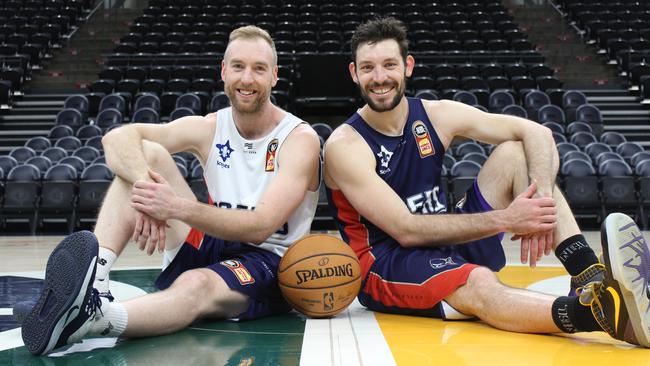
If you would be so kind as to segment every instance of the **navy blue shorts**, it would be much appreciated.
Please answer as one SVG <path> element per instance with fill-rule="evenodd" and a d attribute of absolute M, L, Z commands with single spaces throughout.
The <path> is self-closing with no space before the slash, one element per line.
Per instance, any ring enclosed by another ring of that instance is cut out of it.
<path fill-rule="evenodd" d="M 465 283 L 471 271 L 478 266 L 485 266 L 496 272 L 505 266 L 505 256 L 501 242 L 502 234 L 463 244 L 423 248 L 406 248 L 396 244 L 376 258 L 372 264 L 364 281 L 359 297 L 360 303 L 372 310 L 381 312 L 447 318 L 443 311 L 441 301 Z M 476 180 L 462 200 L 458 202 L 456 209 L 457 213 L 476 213 L 493 210 L 481 195 Z"/>
<path fill-rule="evenodd" d="M 289 312 L 292 308 L 283 298 L 277 282 L 277 270 L 281 257 L 268 251 L 243 243 L 226 241 L 206 235 L 192 229 L 185 242 L 169 265 L 164 269 L 155 282 L 156 287 L 161 290 L 168 288 L 183 272 L 193 269 L 202 268 L 208 268 L 216 272 L 226 283 L 230 289 L 243 293 L 250 298 L 247 310 L 237 316 L 240 320 L 249 320 Z M 202 235 L 202 240 L 196 238 Z"/>

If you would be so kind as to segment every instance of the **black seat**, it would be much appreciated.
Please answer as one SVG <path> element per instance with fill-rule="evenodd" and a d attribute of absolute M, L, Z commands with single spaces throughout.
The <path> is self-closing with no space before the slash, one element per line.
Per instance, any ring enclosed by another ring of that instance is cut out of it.
<path fill-rule="evenodd" d="M 4 203 L 2 209 L 2 216 L 3 227 L 6 227 L 7 223 L 14 220 L 28 223 L 31 233 L 34 234 L 36 229 L 37 212 L 39 201 L 41 181 L 40 183 L 41 174 L 37 166 L 24 164 L 16 166 L 9 171 L 6 180 L 4 194 Z"/>
<path fill-rule="evenodd" d="M 208 199 L 209 195 L 204 179 L 203 174 L 203 167 L 199 164 L 198 164 L 192 168 L 190 174 L 190 179 L 189 183 L 190 187 L 195 195 L 199 201 L 204 203 L 208 203 Z"/>
<path fill-rule="evenodd" d="M 0 168 L 4 173 L 4 174 L 2 178 L 3 181 L 5 177 L 11 169 L 19 164 L 16 159 L 10 156 L 6 155 L 0 155 Z"/>
<path fill-rule="evenodd" d="M 223 108 L 230 106 L 230 101 L 226 94 L 223 92 L 217 92 L 212 98 L 210 102 L 209 112 L 213 112 Z"/>
<path fill-rule="evenodd" d="M 550 122 L 554 122 L 563 125 L 565 124 L 565 117 L 564 113 L 560 107 L 551 104 L 547 104 L 538 109 L 538 122 L 541 123 Z"/>
<path fill-rule="evenodd" d="M 27 147 L 22 146 L 24 147 L 18 147 L 14 148 L 10 151 L 9 156 L 13 157 L 20 164 L 21 164 L 27 161 L 28 159 L 33 157 L 37 155 L 36 151 L 34 149 Z"/>
<path fill-rule="evenodd" d="M 478 101 L 477 97 L 472 93 L 467 91 L 459 91 L 454 94 L 452 99 L 459 102 L 472 106 L 479 104 Z"/>
<path fill-rule="evenodd" d="M 592 127 L 588 124 L 584 122 L 580 121 L 577 121 L 569 123 L 566 129 L 567 134 L 571 135 L 576 133 L 579 132 L 586 132 L 590 134 L 594 134 L 593 133 Z"/>
<path fill-rule="evenodd" d="M 159 123 L 160 119 L 159 115 L 157 111 L 151 108 L 147 107 L 143 107 L 135 111 L 132 117 L 131 121 L 134 123 Z"/>
<path fill-rule="evenodd" d="M 119 110 L 112 108 L 108 108 L 103 110 L 98 114 L 96 119 L 95 124 L 99 127 L 105 132 L 111 128 L 112 128 L 123 123 L 123 119 L 122 114 Z"/>
<path fill-rule="evenodd" d="M 66 98 L 64 104 L 64 108 L 69 108 L 78 110 L 81 114 L 83 120 L 86 120 L 89 114 L 90 104 L 88 99 L 86 96 L 79 94 L 75 95 L 72 95 Z"/>
<path fill-rule="evenodd" d="M 54 146 L 63 148 L 69 154 L 73 151 L 82 146 L 83 146 L 83 143 L 77 137 L 73 136 L 66 136 L 56 141 L 56 142 Z"/>
<path fill-rule="evenodd" d="M 488 111 L 495 113 L 500 113 L 505 107 L 516 103 L 513 95 L 509 92 L 504 90 L 496 90 L 491 93 L 489 99 Z"/>
<path fill-rule="evenodd" d="M 580 151 L 579 147 L 577 145 L 570 143 L 566 142 L 568 143 L 562 143 L 556 144 L 556 147 L 558 151 L 560 158 L 561 158 L 567 153 L 571 151 Z"/>
<path fill-rule="evenodd" d="M 76 208 L 77 216 L 77 221 L 83 221 L 86 219 L 94 220 L 101 204 L 114 176 L 106 164 L 97 163 L 87 166 L 81 175 L 79 182 L 79 188 L 78 199 Z"/>
<path fill-rule="evenodd" d="M 56 147 L 54 146 L 45 150 L 40 154 L 50 159 L 53 163 L 56 163 L 62 159 L 68 156 L 68 154 L 66 150 L 60 147 Z"/>
<path fill-rule="evenodd" d="M 615 131 L 607 131 L 600 136 L 599 140 L 613 148 L 616 148 L 618 145 L 623 143 L 627 141 L 627 140 L 624 135 L 619 132 Z"/>
<path fill-rule="evenodd" d="M 102 132 L 101 128 L 96 125 L 85 125 L 78 129 L 76 134 L 75 135 L 78 139 L 84 142 L 91 138 L 98 136 L 102 136 Z"/>
<path fill-rule="evenodd" d="M 636 142 L 627 141 L 622 143 L 621 143 L 615 147 L 617 153 L 621 155 L 625 160 L 626 162 L 631 163 L 631 160 L 634 155 L 640 152 L 643 152 L 644 150 L 643 146 Z"/>
<path fill-rule="evenodd" d="M 64 108 L 56 115 L 55 125 L 65 125 L 71 127 L 75 131 L 84 124 L 84 119 L 82 115 L 78 110 L 70 108 Z"/>
<path fill-rule="evenodd" d="M 538 112 L 543 106 L 550 104 L 550 98 L 544 92 L 537 90 L 532 90 L 525 95 L 523 102 L 523 106 L 527 111 L 530 119 L 535 121 L 539 121 L 539 117 Z M 553 122 L 559 122 L 558 120 Z"/>
<path fill-rule="evenodd" d="M 543 126 L 549 128 L 552 132 L 564 135 L 565 131 L 564 127 L 560 124 L 555 122 L 546 122 L 542 123 Z"/>
<path fill-rule="evenodd" d="M 195 114 L 200 115 L 202 112 L 202 104 L 201 100 L 199 96 L 193 93 L 187 93 L 180 96 L 176 101 L 175 108 L 184 107 L 189 108 L 193 110 Z"/>
<path fill-rule="evenodd" d="M 422 90 L 417 90 L 415 94 L 415 97 L 420 99 L 431 100 L 437 100 L 439 99 L 435 91 L 430 89 L 426 89 Z"/>
<path fill-rule="evenodd" d="M 603 143 L 599 142 L 593 142 L 584 146 L 584 151 L 595 161 L 598 156 L 602 153 L 607 152 L 612 152 L 612 148 L 607 145 Z"/>
<path fill-rule="evenodd" d="M 49 139 L 45 137 L 41 136 L 36 136 L 27 140 L 24 145 L 26 147 L 32 148 L 36 153 L 40 153 L 44 150 L 50 147 L 51 147 L 51 143 Z"/>
<path fill-rule="evenodd" d="M 473 161 L 467 160 L 462 160 L 457 162 L 452 166 L 451 173 L 450 192 L 453 203 L 458 201 L 472 185 L 482 166 Z"/>
<path fill-rule="evenodd" d="M 45 174 L 42 185 L 41 198 L 38 214 L 38 224 L 54 221 L 63 222 L 67 227 L 69 234 L 73 231 L 75 222 L 74 217 L 74 210 L 76 202 L 77 181 L 77 171 L 73 166 L 66 164 L 59 164 L 51 167 Z"/>
<path fill-rule="evenodd" d="M 455 155 L 462 158 L 464 156 L 470 153 L 477 153 L 486 154 L 485 150 L 481 145 L 476 142 L 472 141 L 469 141 L 462 143 L 456 147 L 455 151 Z"/>
<path fill-rule="evenodd" d="M 598 167 L 598 173 L 601 177 L 603 210 L 606 212 L 613 210 L 622 211 L 632 214 L 636 214 L 638 208 L 635 184 L 635 180 L 633 176 L 633 172 L 629 165 L 623 160 L 615 159 L 608 159 L 601 162 Z"/>
<path fill-rule="evenodd" d="M 122 95 L 114 94 L 110 94 L 103 97 L 100 103 L 99 108 L 99 112 L 109 108 L 119 110 L 122 114 L 126 114 L 127 108 L 125 99 Z"/>
<path fill-rule="evenodd" d="M 599 136 L 602 132 L 603 128 L 603 118 L 601 113 L 599 109 L 595 106 L 591 104 L 582 104 L 575 109 L 574 120 L 583 122 L 587 123 L 591 126 L 593 131 L 595 135 Z M 572 120 L 568 114 L 567 116 L 568 121 Z M 565 110 L 566 113 L 566 107 Z"/>
<path fill-rule="evenodd" d="M 581 151 L 569 151 L 564 154 L 561 157 L 562 162 L 567 161 L 574 159 L 583 160 L 593 165 L 591 157 L 587 154 Z"/>
<path fill-rule="evenodd" d="M 560 170 L 563 177 L 563 189 L 566 199 L 577 218 L 589 218 L 593 220 L 599 221 L 601 217 L 599 210 L 601 206 L 598 183 L 598 178 L 595 170 L 590 162 L 580 159 L 570 159 L 563 162 Z"/>
<path fill-rule="evenodd" d="M 333 131 L 332 127 L 330 125 L 323 123 L 315 123 L 311 125 L 312 127 L 320 137 L 322 137 L 323 141 L 326 141 L 329 137 Z"/>
<path fill-rule="evenodd" d="M 581 149 L 585 148 L 588 144 L 592 143 L 597 142 L 597 141 L 596 137 L 592 134 L 587 132 L 576 132 L 570 136 L 570 142 L 575 144 L 581 148 Z"/>
<path fill-rule="evenodd" d="M 195 112 L 191 109 L 186 107 L 182 107 L 174 109 L 170 115 L 170 121 L 172 121 L 183 117 L 190 116 L 196 116 Z"/>
<path fill-rule="evenodd" d="M 515 104 L 510 104 L 512 105 L 505 106 L 500 113 L 502 114 L 511 115 L 523 118 L 528 118 L 528 116 L 527 112 L 524 108 L 520 106 Z"/>
<path fill-rule="evenodd" d="M 567 117 L 568 121 L 573 121 L 578 120 L 576 117 L 576 111 L 578 107 L 582 105 L 587 103 L 587 99 L 585 94 L 580 91 L 574 90 L 567 90 L 562 97 L 562 106 Z"/>
<path fill-rule="evenodd" d="M 41 174 L 41 177 L 52 165 L 52 161 L 48 158 L 44 156 L 35 156 L 33 157 L 28 159 L 24 164 L 28 164 L 36 166 L 39 170 Z"/>
<path fill-rule="evenodd" d="M 58 164 L 66 164 L 71 166 L 76 169 L 78 176 L 82 173 L 85 168 L 87 164 L 84 161 L 84 160 L 77 156 L 68 156 L 59 160 Z"/>
<path fill-rule="evenodd" d="M 82 159 L 87 164 L 88 164 L 98 157 L 101 156 L 101 152 L 97 149 L 93 147 L 87 146 L 82 146 L 78 148 L 72 153 L 72 156 L 76 156 Z"/>

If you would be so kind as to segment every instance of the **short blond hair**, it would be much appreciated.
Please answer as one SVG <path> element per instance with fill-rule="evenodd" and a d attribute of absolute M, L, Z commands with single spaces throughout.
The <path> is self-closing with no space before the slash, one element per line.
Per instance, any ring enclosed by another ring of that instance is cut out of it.
<path fill-rule="evenodd" d="M 277 65 L 277 53 L 274 42 L 269 33 L 265 30 L 259 27 L 252 25 L 247 25 L 236 29 L 231 32 L 229 38 L 228 45 L 234 41 L 238 39 L 252 40 L 257 39 L 262 39 L 271 47 L 274 59 L 274 65 Z"/>

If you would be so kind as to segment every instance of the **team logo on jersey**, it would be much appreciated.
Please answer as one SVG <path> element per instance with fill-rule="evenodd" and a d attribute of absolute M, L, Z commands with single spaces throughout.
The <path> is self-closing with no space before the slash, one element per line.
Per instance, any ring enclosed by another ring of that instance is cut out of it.
<path fill-rule="evenodd" d="M 230 143 L 228 139 L 225 144 L 217 144 L 215 145 L 217 149 L 220 159 L 221 157 L 221 161 L 217 160 L 217 164 L 225 168 L 230 168 L 230 164 L 226 164 L 227 160 L 231 157 L 231 155 L 234 151 L 235 150 L 230 147 Z"/>
<path fill-rule="evenodd" d="M 265 167 L 265 171 L 268 172 L 273 172 L 275 168 L 276 152 L 277 152 L 278 144 L 278 139 L 273 139 L 269 144 L 267 148 L 266 160 Z"/>
<path fill-rule="evenodd" d="M 418 120 L 413 123 L 412 127 L 412 131 L 417 144 L 420 156 L 422 158 L 435 154 L 435 150 L 432 143 L 428 130 L 425 124 L 422 121 Z"/>
<path fill-rule="evenodd" d="M 387 149 L 382 145 L 381 144 L 380 150 L 381 151 L 376 154 L 379 158 L 380 160 L 380 169 L 379 171 L 380 175 L 386 174 L 386 173 L 390 172 L 389 164 L 391 157 L 392 159 L 393 152 L 392 152 Z"/>
<path fill-rule="evenodd" d="M 241 285 L 248 285 L 254 283 L 255 281 L 251 274 L 241 262 L 237 260 L 226 260 L 219 263 L 230 269 L 234 273 Z"/>

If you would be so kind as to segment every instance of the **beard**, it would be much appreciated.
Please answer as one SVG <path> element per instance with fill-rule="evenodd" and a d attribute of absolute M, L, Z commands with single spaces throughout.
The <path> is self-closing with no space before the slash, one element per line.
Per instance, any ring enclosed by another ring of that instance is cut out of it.
<path fill-rule="evenodd" d="M 358 85 L 360 93 L 362 98 L 373 111 L 378 112 L 382 112 L 389 111 L 395 108 L 400 102 L 402 98 L 405 94 L 405 81 L 401 83 L 397 83 L 392 81 L 388 81 L 381 84 L 371 84 L 367 89 L 369 90 L 373 88 L 386 87 L 395 87 L 396 91 L 395 97 L 391 100 L 387 102 L 379 103 L 376 102 L 370 97 L 368 92 L 360 85 Z"/>
<path fill-rule="evenodd" d="M 236 87 L 232 86 L 228 88 L 223 88 L 230 101 L 231 105 L 238 113 L 245 114 L 253 114 L 259 112 L 262 108 L 265 102 L 270 99 L 270 88 L 262 90 L 258 89 L 256 94 L 256 98 L 250 103 L 244 103 L 240 101 L 237 97 Z"/>

